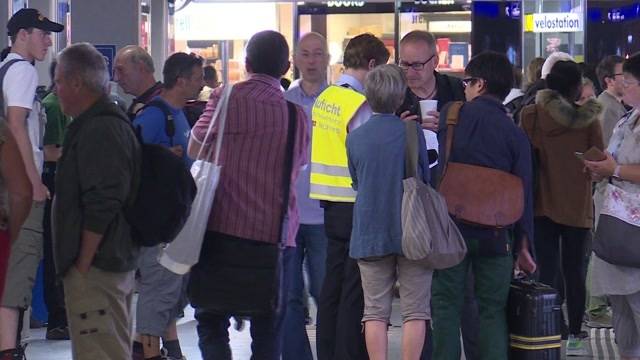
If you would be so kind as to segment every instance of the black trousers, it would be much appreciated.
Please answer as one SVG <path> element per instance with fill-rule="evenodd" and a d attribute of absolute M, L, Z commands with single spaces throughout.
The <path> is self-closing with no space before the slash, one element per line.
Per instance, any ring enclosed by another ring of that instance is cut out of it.
<path fill-rule="evenodd" d="M 349 258 L 349 242 L 351 233 L 353 210 L 353 204 L 343 203 L 325 203 L 325 229 L 328 240 L 326 266 L 326 273 L 319 299 L 317 319 L 317 348 L 318 360 L 355 360 L 368 359 L 363 330 L 361 322 L 364 308 L 364 301 L 359 268 L 356 260 Z"/>
<path fill-rule="evenodd" d="M 44 284 L 44 298 L 48 313 L 47 329 L 50 330 L 59 327 L 66 327 L 67 323 L 66 312 L 65 308 L 63 286 L 61 281 L 57 281 L 53 253 L 51 218 L 52 206 L 52 202 L 49 198 L 46 202 L 43 223 L 43 232 L 44 276 L 43 280 Z M 42 176 L 43 184 L 49 189 L 52 199 L 55 192 L 55 182 L 56 162 L 45 162 Z"/>
<path fill-rule="evenodd" d="M 586 263 L 584 254 L 586 243 L 590 229 L 573 227 L 559 224 L 546 217 L 536 217 L 534 222 L 535 228 L 535 247 L 539 271 L 539 281 L 551 286 L 558 287 L 556 280 L 557 275 L 561 268 L 563 277 L 559 282 L 563 284 L 567 305 L 569 325 L 569 333 L 575 335 L 580 334 L 585 307 L 585 298 L 586 294 L 585 283 L 586 279 L 585 274 Z"/>

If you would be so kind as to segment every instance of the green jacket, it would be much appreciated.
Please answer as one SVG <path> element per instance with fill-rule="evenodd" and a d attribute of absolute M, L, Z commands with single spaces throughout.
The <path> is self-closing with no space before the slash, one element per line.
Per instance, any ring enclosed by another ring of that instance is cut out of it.
<path fill-rule="evenodd" d="M 63 145 L 63 153 L 57 165 L 56 180 L 56 194 L 53 210 L 54 238 L 54 257 L 57 275 L 62 277 L 75 262 L 79 253 L 82 231 L 87 230 L 104 235 L 94 259 L 93 266 L 105 271 L 122 272 L 133 270 L 136 266 L 139 249 L 131 237 L 130 227 L 124 217 L 124 207 L 134 195 L 135 186 L 140 180 L 141 152 L 139 144 L 124 112 L 105 96 L 100 99 L 89 109 L 79 116 L 68 126 Z"/>

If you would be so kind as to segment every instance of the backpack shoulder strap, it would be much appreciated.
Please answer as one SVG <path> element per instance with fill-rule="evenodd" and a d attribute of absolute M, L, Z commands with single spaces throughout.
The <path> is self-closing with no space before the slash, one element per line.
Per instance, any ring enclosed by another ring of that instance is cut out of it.
<path fill-rule="evenodd" d="M 287 143 L 286 144 L 285 161 L 283 169 L 283 181 L 282 185 L 283 199 L 283 208 L 281 214 L 281 222 L 279 242 L 278 244 L 283 250 L 285 246 L 287 228 L 286 230 L 285 226 L 286 220 L 288 213 L 289 198 L 291 183 L 291 174 L 293 170 L 293 157 L 295 149 L 295 140 L 297 129 L 297 109 L 294 103 L 286 101 L 288 112 Z"/>
<path fill-rule="evenodd" d="M 158 99 L 154 99 L 148 103 L 141 109 L 138 111 L 142 111 L 149 107 L 155 107 L 160 109 L 164 113 L 165 117 L 165 135 L 169 138 L 170 142 L 170 146 L 173 146 L 173 142 L 176 130 L 175 127 L 175 120 L 173 114 L 170 109 L 168 105 L 163 101 Z"/>
<path fill-rule="evenodd" d="M 5 76 L 9 69 L 12 65 L 18 62 L 27 61 L 23 59 L 14 59 L 9 61 L 0 68 L 0 113 L 1 111 L 4 115 L 4 95 L 2 92 L 3 85 Z"/>
<path fill-rule="evenodd" d="M 460 110 L 463 105 L 463 101 L 457 101 L 451 103 L 448 108 L 447 113 L 447 118 L 446 122 L 447 128 L 447 132 L 445 152 L 445 163 L 444 167 L 445 170 L 450 157 L 453 141 L 454 137 L 455 127 L 458 123 Z"/>

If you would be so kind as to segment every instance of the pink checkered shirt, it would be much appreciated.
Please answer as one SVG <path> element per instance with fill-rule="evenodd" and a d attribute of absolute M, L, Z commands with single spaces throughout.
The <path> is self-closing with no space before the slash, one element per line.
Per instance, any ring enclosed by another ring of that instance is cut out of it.
<path fill-rule="evenodd" d="M 288 125 L 288 109 L 278 80 L 269 76 L 254 73 L 249 80 L 234 85 L 230 97 L 226 124 L 220 158 L 220 163 L 222 167 L 220 179 L 208 224 L 208 230 L 242 238 L 273 243 L 277 242 L 279 236 L 283 197 L 282 191 L 283 171 Z M 294 146 L 293 165 L 290 182 L 288 214 L 289 215 L 287 245 L 295 247 L 295 236 L 300 222 L 296 202 L 295 184 L 301 167 L 308 163 L 308 152 L 309 140 L 306 116 L 302 108 L 297 106 L 297 123 Z M 195 141 L 202 143 L 223 89 L 221 86 L 213 92 L 204 112 L 192 129 L 192 136 Z M 218 121 L 213 128 L 213 139 L 206 142 L 208 146 L 215 144 Z"/>

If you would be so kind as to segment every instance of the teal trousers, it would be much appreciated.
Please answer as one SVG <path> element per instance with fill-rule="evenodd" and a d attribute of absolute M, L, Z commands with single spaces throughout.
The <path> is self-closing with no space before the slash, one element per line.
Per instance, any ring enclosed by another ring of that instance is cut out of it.
<path fill-rule="evenodd" d="M 478 352 L 480 360 L 508 360 L 508 332 L 506 314 L 506 308 L 513 269 L 513 259 L 511 253 L 505 256 L 489 257 L 479 255 L 479 244 L 481 240 L 475 239 L 465 239 L 468 247 L 468 253 L 464 260 L 458 265 L 449 269 L 436 271 L 433 276 L 432 293 L 433 360 L 459 360 L 461 356 L 460 333 L 460 319 L 464 301 L 465 283 L 470 266 L 474 275 L 476 300 L 479 308 L 479 317 Z"/>

